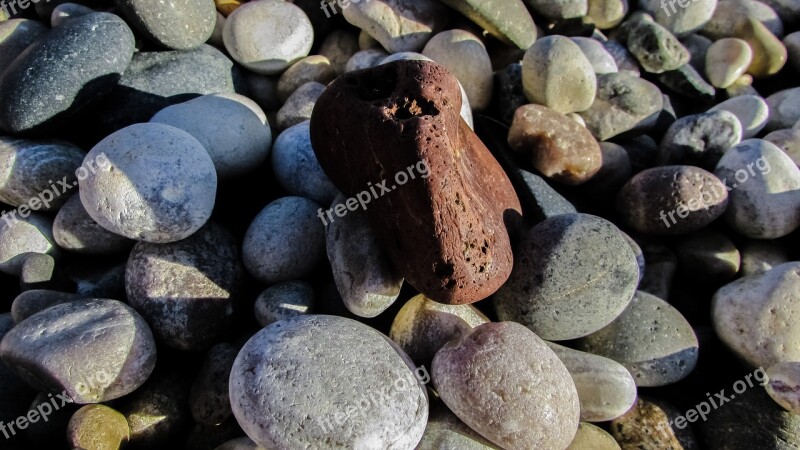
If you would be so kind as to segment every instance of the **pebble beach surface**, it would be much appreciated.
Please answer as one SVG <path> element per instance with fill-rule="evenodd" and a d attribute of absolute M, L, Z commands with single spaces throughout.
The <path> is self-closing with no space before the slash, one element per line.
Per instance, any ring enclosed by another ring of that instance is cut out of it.
<path fill-rule="evenodd" d="M 482 450 L 800 450 L 800 0 L 150 0 L 2 1 L 0 16 L 0 449 L 17 450 Z"/>

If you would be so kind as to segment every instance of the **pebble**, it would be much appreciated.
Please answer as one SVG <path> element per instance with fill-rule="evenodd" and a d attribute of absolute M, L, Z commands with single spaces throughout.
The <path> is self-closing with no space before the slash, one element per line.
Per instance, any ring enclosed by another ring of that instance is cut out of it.
<path fill-rule="evenodd" d="M 796 122 L 800 121 L 800 87 L 778 91 L 767 98 L 766 102 L 769 107 L 769 116 L 768 129 L 773 130 L 791 128 Z"/>
<path fill-rule="evenodd" d="M 567 450 L 621 450 L 619 445 L 612 436 L 601 428 L 588 423 L 581 422 L 575 437 Z"/>
<path fill-rule="evenodd" d="M 256 333 L 244 346 L 235 360 L 231 373 L 229 390 L 233 412 L 243 429 L 258 445 L 268 448 L 289 448 L 330 446 L 352 448 L 411 448 L 422 438 L 428 416 L 428 398 L 425 390 L 408 363 L 384 335 L 367 326 L 346 318 L 333 316 L 307 315 L 275 323 Z"/>
<path fill-rule="evenodd" d="M 213 94 L 201 96 L 183 103 L 170 106 L 160 111 L 151 118 L 149 122 L 169 125 L 187 132 L 200 142 L 209 154 L 220 179 L 228 179 L 239 176 L 262 165 L 267 159 L 272 141 L 270 126 L 263 121 L 264 113 L 257 105 L 248 103 L 249 99 L 235 94 Z M 221 119 L 209 121 L 209 117 L 217 117 Z"/>
<path fill-rule="evenodd" d="M 714 13 L 717 7 L 717 0 L 666 1 L 658 0 L 643 0 L 640 4 L 641 8 L 653 17 L 655 21 L 677 36 L 682 37 L 692 33 L 700 29 L 711 20 Z"/>
<path fill-rule="evenodd" d="M 742 127 L 742 139 L 748 139 L 755 136 L 766 126 L 770 116 L 770 107 L 764 99 L 756 95 L 741 95 L 729 99 L 720 103 L 708 110 L 710 112 L 722 110 L 729 111 L 737 117 Z"/>
<path fill-rule="evenodd" d="M 17 220 L 11 220 L 7 214 L 0 223 L 0 272 L 12 275 L 18 275 L 24 264 L 27 253 L 57 254 L 58 248 L 52 234 L 52 219 L 45 215 L 31 212 L 27 217 L 21 217 Z"/>
<path fill-rule="evenodd" d="M 595 73 L 590 61 L 584 55 L 579 46 L 566 37 L 560 36 L 548 36 L 537 40 L 525 53 L 522 63 L 522 77 L 525 93 L 530 102 L 547 106 L 562 114 L 583 111 L 592 106 L 597 89 Z"/>
<path fill-rule="evenodd" d="M 639 398 L 635 406 L 625 415 L 615 420 L 610 423 L 610 433 L 623 450 L 658 450 L 665 449 L 698 450 L 698 445 L 690 427 L 685 426 L 681 428 L 674 424 L 678 417 L 682 417 L 681 411 L 667 403 L 646 398 Z"/>
<path fill-rule="evenodd" d="M 714 295 L 712 302 L 712 318 L 715 331 L 721 340 L 742 359 L 754 367 L 768 367 L 781 362 L 800 361 L 800 346 L 796 345 L 799 334 L 793 314 L 798 313 L 797 300 L 800 282 L 800 262 L 788 262 L 776 266 L 763 273 L 738 279 L 720 288 Z"/>
<path fill-rule="evenodd" d="M 0 21 L 0 68 L 0 75 L 11 65 L 13 60 L 35 41 L 49 31 L 47 27 L 38 21 L 20 18 Z"/>
<path fill-rule="evenodd" d="M 714 42 L 701 34 L 693 33 L 681 39 L 682 44 L 686 47 L 690 54 L 690 63 L 699 73 L 706 73 L 706 67 L 705 69 L 707 51 Z"/>
<path fill-rule="evenodd" d="M 765 272 L 776 266 L 790 261 L 783 246 L 773 241 L 753 240 L 747 240 L 740 246 L 741 258 L 741 269 L 740 273 L 742 277 L 747 276 L 760 274 Z"/>
<path fill-rule="evenodd" d="M 456 10 L 480 26 L 492 35 L 507 44 L 516 46 L 520 49 L 525 50 L 533 44 L 537 36 L 537 29 L 531 16 L 522 0 L 441 0 L 447 5 Z"/>
<path fill-rule="evenodd" d="M 587 13 L 586 17 L 598 28 L 602 30 L 613 28 L 619 24 L 627 13 L 629 8 L 628 4 L 628 0 L 587 0 Z"/>
<path fill-rule="evenodd" d="M 572 440 L 578 428 L 580 409 L 577 391 L 565 366 L 540 338 L 522 325 L 512 322 L 481 324 L 457 339 L 450 342 L 437 352 L 432 365 L 432 376 L 436 390 L 448 408 L 471 428 L 502 448 L 566 448 Z M 469 368 L 469 377 L 464 376 L 464 367 Z"/>
<path fill-rule="evenodd" d="M 249 273 L 261 282 L 269 284 L 300 278 L 311 272 L 324 255 L 325 247 L 324 227 L 317 216 L 322 210 L 319 205 L 308 199 L 290 196 L 278 199 L 268 204 L 254 219 L 250 225 L 244 238 L 243 249 L 243 262 Z"/>
<path fill-rule="evenodd" d="M 616 63 L 613 57 L 603 45 L 602 43 L 597 40 L 589 38 L 577 36 L 578 37 L 569 37 L 573 42 L 577 44 L 592 66 L 595 73 L 598 74 L 613 73 L 618 71 Z"/>
<path fill-rule="evenodd" d="M 380 43 L 390 53 L 409 52 L 418 52 L 422 50 L 428 40 L 443 27 L 446 16 L 446 10 L 442 4 L 434 0 L 385 0 L 378 2 L 369 1 L 357 2 L 351 2 L 347 8 L 343 8 L 342 12 L 345 19 L 354 26 L 363 30 Z"/>
<path fill-rule="evenodd" d="M 458 115 L 460 92 L 458 81 L 438 64 L 426 61 L 396 61 L 370 70 L 350 73 L 335 80 L 318 101 L 311 120 L 312 144 L 322 167 L 337 187 L 348 197 L 354 197 L 379 179 L 385 179 L 391 191 L 371 200 L 367 210 L 369 220 L 398 272 L 419 292 L 436 301 L 452 304 L 471 303 L 488 297 L 503 283 L 512 267 L 511 247 L 506 222 L 519 223 L 521 208 L 510 182 L 500 166 L 485 146 Z M 398 214 L 394 206 L 401 204 L 408 213 Z M 493 180 L 490 185 L 476 184 L 472 180 Z M 378 142 L 395 142 L 391 147 L 376 146 Z M 365 128 L 370 130 L 369 139 L 362 139 Z M 403 172 L 407 177 L 393 175 Z"/>
<path fill-rule="evenodd" d="M 291 195 L 306 197 L 322 205 L 331 205 L 338 192 L 333 184 L 320 166 L 311 144 L 310 129 L 310 122 L 306 120 L 283 131 L 276 140 L 271 157 L 272 170 L 278 184 Z"/>
<path fill-rule="evenodd" d="M 148 121 L 158 112 L 171 105 L 182 103 L 202 95 L 220 93 L 232 93 L 239 78 L 239 69 L 225 54 L 213 47 L 205 44 L 193 50 L 179 51 L 140 51 L 136 53 L 116 87 L 107 100 L 107 108 L 95 119 L 101 124 L 103 133 L 109 134 L 130 125 Z"/>
<path fill-rule="evenodd" d="M 104 299 L 84 299 L 56 305 L 31 316 L 18 324 L 7 333 L 0 343 L 0 355 L 5 363 L 15 370 L 30 385 L 44 391 L 57 392 L 63 391 L 78 404 L 104 402 L 121 397 L 135 390 L 145 382 L 154 368 L 156 359 L 156 349 L 152 334 L 146 322 L 134 309 L 119 301 Z"/>
<path fill-rule="evenodd" d="M 698 356 L 698 340 L 690 324 L 679 311 L 660 298 L 641 291 L 637 291 L 627 308 L 612 322 L 604 328 L 581 339 L 578 344 L 580 350 L 609 358 L 625 366 L 633 376 L 637 386 L 642 387 L 662 386 L 675 383 L 686 377 L 695 367 Z"/>
<path fill-rule="evenodd" d="M 190 383 L 184 380 L 186 374 L 172 369 L 167 369 L 153 374 L 143 386 L 131 395 L 125 398 L 123 403 L 119 409 L 125 416 L 130 428 L 131 436 L 128 447 L 144 449 L 169 448 L 178 448 L 179 438 L 187 432 L 192 420 L 189 410 L 187 406 Z M 158 422 L 153 423 L 156 417 Z"/>
<path fill-rule="evenodd" d="M 324 85 L 331 81 L 336 76 L 336 72 L 329 59 L 324 56 L 318 55 L 312 55 L 304 58 L 298 61 L 281 74 L 277 87 L 278 99 L 283 103 L 301 86 L 310 82 L 317 82 Z"/>
<path fill-rule="evenodd" d="M 0 79 L 0 128 L 9 133 L 29 133 L 63 124 L 66 119 L 73 116 L 91 100 L 109 93 L 116 84 L 117 79 L 131 61 L 134 51 L 134 36 L 127 24 L 117 16 L 107 13 L 94 13 L 73 20 L 48 32 L 35 42 L 6 69 Z"/>
<path fill-rule="evenodd" d="M 678 235 L 687 234 L 703 228 L 718 218 L 724 213 L 729 202 L 729 194 L 724 183 L 713 174 L 698 167 L 687 165 L 672 165 L 648 169 L 638 173 L 626 183 L 617 195 L 617 210 L 625 223 L 640 233 L 660 235 Z"/>
<path fill-rule="evenodd" d="M 255 319 L 262 327 L 281 321 L 307 314 L 313 309 L 315 301 L 315 295 L 313 287 L 305 281 L 297 280 L 291 280 L 276 284 L 261 292 L 256 299 L 254 307 Z"/>
<path fill-rule="evenodd" d="M 692 165 L 709 170 L 713 170 L 726 151 L 741 141 L 742 137 L 742 127 L 737 117 L 732 113 L 725 110 L 717 110 L 700 114 L 684 116 L 673 123 L 665 133 L 660 143 L 657 161 L 659 165 L 668 165 L 681 164 Z"/>
<path fill-rule="evenodd" d="M 239 252 L 233 237 L 224 229 L 211 223 L 189 237 L 177 242 L 166 244 L 139 243 L 132 249 L 126 268 L 125 283 L 128 302 L 147 320 L 159 342 L 181 350 L 200 350 L 209 347 L 232 329 L 235 304 L 243 275 L 243 269 L 239 262 Z"/>
<path fill-rule="evenodd" d="M 614 59 L 619 71 L 623 71 L 630 72 L 631 75 L 640 76 L 639 64 L 634 57 L 630 54 L 625 46 L 614 40 L 602 40 L 601 42 L 606 50 L 611 54 Z"/>
<path fill-rule="evenodd" d="M 783 40 L 783 44 L 787 49 L 787 54 L 788 60 L 791 65 L 795 71 L 800 72 L 800 31 L 798 31 L 793 33 L 786 35 Z"/>
<path fill-rule="evenodd" d="M 764 386 L 769 396 L 782 407 L 788 411 L 795 414 L 800 413 L 800 399 L 797 392 L 800 391 L 800 362 L 791 361 L 789 362 L 780 362 L 769 367 L 766 371 L 766 377 L 769 381 Z"/>
<path fill-rule="evenodd" d="M 80 299 L 85 297 L 71 293 L 40 289 L 32 289 L 20 293 L 14 300 L 11 306 L 11 315 L 15 323 L 19 323 L 31 316 L 52 306 Z"/>
<path fill-rule="evenodd" d="M 296 89 L 290 96 L 278 112 L 277 117 L 277 126 L 279 130 L 285 130 L 291 127 L 311 119 L 312 113 L 316 103 L 326 88 L 323 84 L 315 82 L 309 82 Z"/>
<path fill-rule="evenodd" d="M 787 235 L 800 226 L 800 170 L 790 157 L 772 143 L 759 139 L 748 139 L 728 150 L 720 161 L 715 171 L 716 175 L 732 188 L 729 194 L 730 201 L 725 216 L 727 223 L 739 233 L 745 236 L 758 239 L 771 239 Z"/>
<path fill-rule="evenodd" d="M 314 40 L 314 30 L 310 21 L 302 9 L 289 2 L 278 0 L 261 1 L 245 3 L 228 16 L 223 31 L 223 39 L 225 46 L 232 58 L 249 70 L 260 74 L 271 75 L 280 73 L 296 62 L 309 54 Z"/>
<path fill-rule="evenodd" d="M 173 3 L 167 8 L 161 1 L 147 0 L 115 0 L 115 5 L 118 10 L 136 30 L 155 44 L 175 50 L 185 50 L 195 48 L 202 44 L 210 38 L 216 22 L 216 9 L 213 0 L 191 0 Z"/>
<path fill-rule="evenodd" d="M 733 279 L 740 269 L 741 265 L 741 255 L 734 243 L 724 234 L 715 230 L 706 229 L 688 236 L 680 241 L 675 248 L 681 269 L 696 279 L 715 281 L 727 281 Z"/>
<path fill-rule="evenodd" d="M 597 75 L 597 95 L 590 107 L 579 113 L 584 120 L 587 128 L 598 140 L 603 141 L 635 128 L 640 125 L 657 117 L 663 107 L 663 100 L 661 92 L 655 85 L 624 70 L 617 73 Z"/>
<path fill-rule="evenodd" d="M 690 58 L 689 52 L 674 35 L 665 28 L 654 21 L 650 15 L 643 13 L 634 13 L 618 29 L 620 38 L 630 52 L 638 61 L 645 71 L 656 74 L 676 69 L 688 63 Z"/>
<path fill-rule="evenodd" d="M 474 111 L 479 111 L 486 109 L 491 101 L 493 86 L 493 76 L 492 65 L 486 48 L 479 38 L 469 32 L 461 30 L 449 30 L 432 36 L 421 53 L 444 67 L 458 79 L 467 95 L 470 104 Z"/>
<path fill-rule="evenodd" d="M 762 23 L 773 34 L 777 36 L 783 36 L 784 25 L 775 11 L 763 2 L 754 0 L 718 0 L 718 4 L 711 19 L 704 27 L 702 31 L 706 36 L 713 40 L 729 37 L 736 37 L 750 17 Z"/>
<path fill-rule="evenodd" d="M 354 54 L 348 61 L 345 69 L 345 73 L 374 67 L 380 64 L 383 60 L 390 55 L 382 49 L 368 49 L 366 50 L 362 50 Z"/>
<path fill-rule="evenodd" d="M 22 139 L 0 136 L 0 197 L 0 201 L 12 206 L 18 207 L 16 212 L 20 217 L 29 210 L 54 211 L 64 204 L 68 198 L 65 194 L 76 185 L 76 171 L 83 163 L 85 152 L 75 145 L 65 141 L 54 140 Z M 9 221 L 18 217 L 11 212 Z M 82 173 L 87 172 L 85 167 Z"/>
<path fill-rule="evenodd" d="M 219 425 L 232 415 L 232 410 L 228 393 L 228 383 L 232 367 L 239 350 L 236 346 L 226 343 L 220 343 L 210 348 L 206 353 L 203 363 L 193 381 L 189 393 L 188 403 L 193 419 L 198 423 L 206 425 Z"/>
<path fill-rule="evenodd" d="M 764 140 L 772 143 L 783 151 L 794 161 L 796 165 L 800 165 L 800 129 L 784 129 L 774 131 L 764 136 Z"/>
<path fill-rule="evenodd" d="M 358 39 L 355 34 L 347 30 L 338 29 L 328 34 L 321 44 L 318 50 L 319 55 L 313 56 L 311 58 L 322 57 L 327 59 L 333 71 L 333 75 L 328 79 L 327 70 L 324 69 L 326 65 L 323 59 L 321 62 L 322 66 L 321 74 L 317 76 L 326 81 L 320 81 L 319 79 L 311 80 L 326 83 L 330 81 L 337 76 L 345 73 L 346 64 L 359 49 Z M 287 79 L 287 81 L 298 86 L 304 83 L 295 83 L 291 80 Z M 312 73 L 317 73 L 317 70 L 311 70 Z"/>
<path fill-rule="evenodd" d="M 741 29 L 736 36 L 747 42 L 753 52 L 753 59 L 746 72 L 756 78 L 761 78 L 773 75 L 779 72 L 786 63 L 788 55 L 786 47 L 782 43 L 766 26 L 754 18 L 748 17 Z"/>
<path fill-rule="evenodd" d="M 96 12 L 95 10 L 78 3 L 61 3 L 54 8 L 50 17 L 50 22 L 52 29 L 72 19 Z"/>
<path fill-rule="evenodd" d="M 389 255 L 381 248 L 378 234 L 373 229 L 364 210 L 349 210 L 352 205 L 359 206 L 354 198 L 350 203 L 343 195 L 339 195 L 333 203 L 336 210 L 348 208 L 347 214 L 326 224 L 326 248 L 335 283 L 342 300 L 349 311 L 360 317 L 372 318 L 377 316 L 391 306 L 398 299 L 403 283 L 403 277 L 393 268 Z"/>
<path fill-rule="evenodd" d="M 156 243 L 174 242 L 188 237 L 200 228 L 210 217 L 215 201 L 217 178 L 212 160 L 202 144 L 188 133 L 172 126 L 154 123 L 132 125 L 112 134 L 101 141 L 86 155 L 85 161 L 97 161 L 103 154 L 106 162 L 94 173 L 79 182 L 81 201 L 88 214 L 105 229 L 129 238 Z M 174 167 L 182 167 L 177 173 Z"/>
<path fill-rule="evenodd" d="M 533 104 L 523 106 L 517 109 L 508 136 L 508 144 L 519 153 L 526 156 L 535 168 L 546 177 L 565 184 L 576 185 L 591 179 L 601 169 L 602 157 L 600 147 L 590 132 L 575 121 L 547 107 Z"/>
<path fill-rule="evenodd" d="M 125 445 L 130 437 L 130 429 L 124 415 L 106 405 L 95 404 L 83 406 L 71 416 L 67 428 L 67 441 L 72 448 L 91 449 L 102 449 L 119 448 Z"/>
<path fill-rule="evenodd" d="M 623 415 L 635 404 L 637 396 L 637 387 L 631 374 L 624 366 L 610 359 L 547 342 L 549 347 L 558 357 L 568 370 L 577 390 L 580 403 L 580 420 L 586 422 L 603 422 L 612 420 Z"/>
<path fill-rule="evenodd" d="M 674 70 L 663 72 L 656 77 L 664 86 L 673 92 L 679 94 L 685 98 L 696 99 L 704 103 L 709 103 L 713 102 L 716 92 L 713 86 L 709 84 L 691 64 L 686 64 Z M 671 107 L 666 98 L 664 102 L 665 107 Z M 674 111 L 670 111 L 670 115 L 674 116 Z"/>
<path fill-rule="evenodd" d="M 464 423 L 439 401 L 431 405 L 431 410 L 425 432 L 415 450 L 442 450 L 446 449 L 459 450 L 495 450 L 499 448 L 481 436 Z"/>
<path fill-rule="evenodd" d="M 392 323 L 389 336 L 416 364 L 429 365 L 438 350 L 450 341 L 459 337 L 470 330 L 479 325 L 490 322 L 487 317 L 472 305 L 447 305 L 431 300 L 420 294 L 408 300 L 398 312 Z"/>
<path fill-rule="evenodd" d="M 518 193 L 523 209 L 525 219 L 531 226 L 535 225 L 548 218 L 563 214 L 577 213 L 577 211 L 571 203 L 549 185 L 542 177 L 527 171 L 521 169 L 516 172 L 519 176 L 519 182 Z"/>
<path fill-rule="evenodd" d="M 585 336 L 602 328 L 613 321 L 626 308 L 632 297 L 639 279 L 638 268 L 633 252 L 623 236 L 615 226 L 604 219 L 586 214 L 565 214 L 545 220 L 528 231 L 518 245 L 514 268 L 509 279 L 493 297 L 499 319 L 522 323 L 544 339 L 559 341 Z"/>
<path fill-rule="evenodd" d="M 536 14 L 553 21 L 560 21 L 566 19 L 579 18 L 585 16 L 588 12 L 588 4 L 587 0 L 526 0 Z"/>
<path fill-rule="evenodd" d="M 705 72 L 712 85 L 719 88 L 727 88 L 734 84 L 737 79 L 746 72 L 753 60 L 753 53 L 749 45 L 746 41 L 736 38 L 724 38 L 715 42 L 709 47 L 705 57 Z"/>

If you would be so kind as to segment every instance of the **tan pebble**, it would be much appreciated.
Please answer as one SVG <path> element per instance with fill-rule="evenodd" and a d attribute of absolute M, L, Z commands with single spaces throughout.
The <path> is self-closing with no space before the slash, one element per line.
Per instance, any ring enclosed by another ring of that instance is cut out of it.
<path fill-rule="evenodd" d="M 705 65 L 705 71 L 708 78 L 712 85 L 718 88 L 727 88 L 735 83 L 741 75 L 746 72 L 753 59 L 752 50 L 746 41 L 736 38 L 723 38 L 713 43 L 709 48 L 706 54 Z"/>

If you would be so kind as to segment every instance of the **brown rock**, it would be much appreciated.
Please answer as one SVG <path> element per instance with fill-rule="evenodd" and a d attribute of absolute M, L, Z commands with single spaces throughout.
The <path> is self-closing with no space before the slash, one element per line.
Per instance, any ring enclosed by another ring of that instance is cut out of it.
<path fill-rule="evenodd" d="M 610 431 L 612 435 L 623 450 L 695 450 L 699 448 L 693 433 L 689 427 L 685 417 L 675 408 L 667 404 L 640 398 L 634 407 L 627 414 L 610 422 Z"/>
<path fill-rule="evenodd" d="M 597 141 L 587 129 L 568 117 L 545 106 L 530 104 L 517 109 L 508 137 L 509 144 L 514 150 L 529 156 L 534 167 L 545 176 L 565 184 L 576 185 L 589 180 L 602 166 L 602 154 Z"/>
<path fill-rule="evenodd" d="M 493 293 L 505 282 L 513 266 L 509 232 L 520 219 L 520 203 L 506 175 L 488 150 L 460 117 L 461 95 L 457 80 L 438 64 L 427 61 L 398 61 L 373 68 L 349 73 L 335 80 L 318 100 L 311 119 L 312 144 L 320 164 L 339 190 L 348 196 L 364 198 L 368 216 L 392 262 L 411 285 L 431 299 L 444 303 L 463 304 L 482 300 Z"/>

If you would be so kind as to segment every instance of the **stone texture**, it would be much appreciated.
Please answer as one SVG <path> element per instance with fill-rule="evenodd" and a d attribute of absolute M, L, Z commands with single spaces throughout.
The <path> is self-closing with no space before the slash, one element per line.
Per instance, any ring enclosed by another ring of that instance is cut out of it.
<path fill-rule="evenodd" d="M 705 72 L 712 85 L 719 88 L 726 88 L 734 84 L 737 79 L 746 72 L 753 60 L 753 52 L 747 42 L 741 39 L 735 38 L 724 38 L 715 42 L 709 47 L 705 57 Z"/>
<path fill-rule="evenodd" d="M 755 95 L 741 95 L 729 99 L 720 103 L 708 110 L 710 112 L 721 110 L 729 111 L 737 117 L 742 127 L 742 139 L 748 139 L 757 135 L 766 125 L 770 115 L 770 108 L 765 100 L 759 96 Z"/>
<path fill-rule="evenodd" d="M 497 38 L 506 43 L 515 45 L 520 49 L 525 50 L 531 46 L 537 37 L 537 31 L 533 20 L 522 0 L 442 0 L 442 2 L 458 11 Z"/>
<path fill-rule="evenodd" d="M 192 383 L 189 395 L 189 406 L 193 419 L 200 424 L 215 425 L 220 424 L 233 414 L 228 393 L 229 381 L 231 369 L 239 350 L 236 346 L 226 343 L 220 343 L 210 348 L 206 354 L 202 364 Z"/>
<path fill-rule="evenodd" d="M 548 219 L 528 231 L 517 246 L 515 266 L 508 281 L 493 297 L 499 319 L 522 323 L 544 339 L 553 340 L 573 339 L 595 332 L 610 323 L 625 309 L 632 297 L 639 279 L 638 268 L 633 252 L 618 229 L 611 223 L 598 217 L 585 214 L 565 214 Z"/>
<path fill-rule="evenodd" d="M 426 392 L 409 366 L 405 357 L 397 352 L 386 337 L 369 327 L 349 319 L 333 316 L 303 316 L 270 325 L 257 333 L 246 343 L 235 360 L 231 373 L 229 392 L 234 414 L 244 430 L 256 443 L 267 448 L 294 448 L 330 446 L 399 449 L 413 448 L 422 437 L 428 416 L 428 401 Z"/>
<path fill-rule="evenodd" d="M 310 82 L 301 86 L 293 92 L 277 113 L 277 128 L 282 131 L 311 119 L 312 113 L 316 102 L 325 90 L 325 85 L 315 82 Z"/>
<path fill-rule="evenodd" d="M 439 401 L 432 405 L 425 433 L 415 450 L 442 450 L 446 449 L 471 450 L 498 450 L 499 448 L 481 436 L 465 424 Z"/>
<path fill-rule="evenodd" d="M 680 428 L 672 423 L 681 415 L 681 411 L 673 406 L 663 402 L 644 398 L 639 398 L 635 407 L 624 416 L 611 422 L 610 427 L 611 434 L 619 444 L 622 450 L 700 450 L 691 428 L 685 427 Z"/>
<path fill-rule="evenodd" d="M 309 313 L 313 308 L 315 301 L 315 295 L 313 287 L 305 281 L 293 280 L 276 284 L 261 292 L 256 299 L 254 306 L 255 320 L 263 327 L 273 323 Z"/>
<path fill-rule="evenodd" d="M 566 368 L 546 344 L 531 331 L 519 324 L 511 322 L 483 324 L 449 343 L 436 353 L 432 366 L 432 377 L 437 391 L 449 409 L 473 429 L 492 442 L 506 449 L 541 448 L 566 448 L 576 433 L 579 417 L 579 404 L 577 392 Z M 464 367 L 469 367 L 470 377 L 463 376 Z"/>
<path fill-rule="evenodd" d="M 690 56 L 688 51 L 669 30 L 656 23 L 650 15 L 643 13 L 635 13 L 626 20 L 619 28 L 619 38 L 647 72 L 658 74 L 667 71 L 674 70 L 689 62 Z"/>
<path fill-rule="evenodd" d="M 616 26 L 621 22 L 628 11 L 628 0 L 587 0 L 587 17 L 591 22 L 595 24 L 597 28 L 604 30 L 612 28 Z"/>
<path fill-rule="evenodd" d="M 358 38 L 352 31 L 345 29 L 334 30 L 327 35 L 320 45 L 317 53 L 321 56 L 327 58 L 331 66 L 334 70 L 334 77 L 345 73 L 345 67 L 347 63 L 355 53 L 359 51 L 359 45 Z M 320 71 L 325 74 L 327 70 Z M 325 65 L 323 60 L 323 66 Z"/>
<path fill-rule="evenodd" d="M 512 258 L 508 234 L 519 220 L 520 206 L 510 182 L 486 148 L 460 117 L 459 88 L 457 81 L 439 65 L 424 61 L 398 61 L 340 77 L 328 88 L 318 102 L 311 120 L 312 143 L 319 161 L 336 186 L 347 196 L 366 193 L 370 183 L 384 179 L 390 192 L 371 199 L 367 211 L 370 220 L 397 271 L 415 288 L 433 300 L 454 304 L 469 303 L 486 298 L 504 282 L 511 268 Z M 395 142 L 392 147 L 376 146 L 376 142 Z M 361 139 L 365 129 L 370 129 L 368 139 Z M 400 172 L 410 175 L 406 178 L 394 175 Z M 359 136 L 359 139 L 347 139 L 343 136 Z"/>
<path fill-rule="evenodd" d="M 20 293 L 14 300 L 11 306 L 11 315 L 15 323 L 19 323 L 31 316 L 52 306 L 80 299 L 85 297 L 76 294 L 42 289 L 32 289 Z"/>
<path fill-rule="evenodd" d="M 349 23 L 363 30 L 376 40 L 390 53 L 394 53 L 411 51 L 416 52 L 420 51 L 431 36 L 440 30 L 444 24 L 446 11 L 442 4 L 434 0 L 384 0 L 375 1 L 352 2 L 349 7 L 342 9 L 343 16 Z"/>
<path fill-rule="evenodd" d="M 580 184 L 592 178 L 600 169 L 602 162 L 600 146 L 588 130 L 569 118 L 547 107 L 538 105 L 526 105 L 517 109 L 508 137 L 508 143 L 513 149 L 529 158 L 536 169 L 545 176 L 559 182 L 572 185 Z"/>
<path fill-rule="evenodd" d="M 725 110 L 717 110 L 705 113 L 685 116 L 672 123 L 662 138 L 659 148 L 657 161 L 659 165 L 668 165 L 681 164 L 698 166 L 707 170 L 713 170 L 726 151 L 741 141 L 742 137 L 742 127 L 737 117 L 733 114 Z"/>
<path fill-rule="evenodd" d="M 441 65 L 459 80 L 474 111 L 479 111 L 486 109 L 491 100 L 493 85 L 493 74 L 491 60 L 484 44 L 478 37 L 464 30 L 449 30 L 434 35 L 424 47 L 422 54 Z"/>
<path fill-rule="evenodd" d="M 639 125 L 657 116 L 663 108 L 663 100 L 660 90 L 653 84 L 624 71 L 617 73 L 605 74 L 597 76 L 597 95 L 590 107 L 579 113 L 584 120 L 587 127 L 597 139 L 603 141 L 635 128 Z"/>
<path fill-rule="evenodd" d="M 690 324 L 676 309 L 660 298 L 643 292 L 637 291 L 627 308 L 611 323 L 602 329 L 580 340 L 578 346 L 581 350 L 612 359 L 626 367 L 633 376 L 637 386 L 643 387 L 662 386 L 674 383 L 686 377 L 696 366 L 698 355 L 698 340 Z"/>
<path fill-rule="evenodd" d="M 747 42 L 750 47 L 753 51 L 753 59 L 746 72 L 756 78 L 766 77 L 778 73 L 785 65 L 788 57 L 787 50 L 779 38 L 774 35 L 766 26 L 754 18 L 748 17 L 739 31 L 736 36 Z"/>
<path fill-rule="evenodd" d="M 525 94 L 531 102 L 547 106 L 561 113 L 566 113 L 583 111 L 591 106 L 595 96 L 597 83 L 593 67 L 578 45 L 563 36 L 548 36 L 537 40 L 526 52 L 522 62 L 522 77 Z"/>
<path fill-rule="evenodd" d="M 84 406 L 71 416 L 67 429 L 67 440 L 72 448 L 97 449 L 119 448 L 129 441 L 130 430 L 127 421 L 121 413 L 107 406 L 98 404 Z"/>
<path fill-rule="evenodd" d="M 696 99 L 704 103 L 710 103 L 714 101 L 716 92 L 713 86 L 705 81 L 698 71 L 690 64 L 685 64 L 677 69 L 664 72 L 658 75 L 658 81 L 671 91 L 689 99 Z M 668 104 L 665 98 L 665 106 Z"/>
<path fill-rule="evenodd" d="M 210 38 L 216 22 L 216 9 L 213 0 L 184 0 L 171 2 L 168 7 L 158 0 L 115 0 L 115 4 L 119 11 L 133 27 L 154 43 L 171 49 L 184 50 L 197 47 Z"/>
<path fill-rule="evenodd" d="M 5 215 L 0 223 L 0 271 L 10 275 L 18 275 L 22 269 L 28 253 L 57 254 L 58 248 L 52 234 L 52 218 L 38 213 L 31 213 L 25 217 L 21 217 L 17 220 Z"/>
<path fill-rule="evenodd" d="M 741 264 L 741 255 L 734 243 L 724 234 L 716 230 L 706 229 L 688 236 L 680 241 L 675 248 L 681 269 L 695 279 L 715 282 L 732 280 L 739 271 Z"/>

